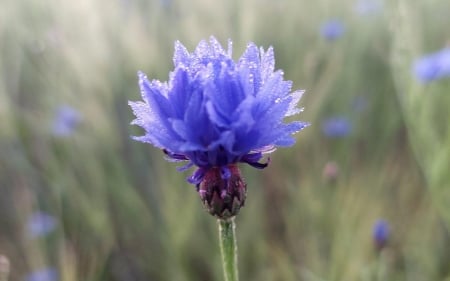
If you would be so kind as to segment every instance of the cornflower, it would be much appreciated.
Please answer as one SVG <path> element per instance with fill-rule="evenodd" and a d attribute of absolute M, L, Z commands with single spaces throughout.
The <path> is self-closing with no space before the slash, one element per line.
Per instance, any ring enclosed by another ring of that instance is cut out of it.
<path fill-rule="evenodd" d="M 342 36 L 345 32 L 345 26 L 342 21 L 336 19 L 332 19 L 327 21 L 322 24 L 320 28 L 320 32 L 322 36 L 323 37 L 329 41 L 334 41 Z"/>
<path fill-rule="evenodd" d="M 450 77 L 450 47 L 447 47 L 434 53 L 428 54 L 416 60 L 414 64 L 413 70 L 417 79 L 421 82 L 426 83 L 446 77 Z"/>
<path fill-rule="evenodd" d="M 250 42 L 243 54 L 236 62 L 232 58 L 232 42 L 228 41 L 228 47 L 226 51 L 215 38 L 211 37 L 209 41 L 201 41 L 193 52 L 189 53 L 179 41 L 175 42 L 174 65 L 175 69 L 170 73 L 168 82 L 150 81 L 142 71 L 138 73 L 140 89 L 143 101 L 128 102 L 137 118 L 131 122 L 145 129 L 145 135 L 133 138 L 139 141 L 149 143 L 163 150 L 168 161 L 186 161 L 186 165 L 179 167 L 179 172 L 197 166 L 195 172 L 188 178 L 188 182 L 195 185 L 203 204 L 210 214 L 218 218 L 221 250 L 225 281 L 238 281 L 237 264 L 237 251 L 234 218 L 244 204 L 246 198 L 247 186 L 239 170 L 238 163 L 245 163 L 260 169 L 265 168 L 269 162 L 260 162 L 264 155 L 272 152 L 278 147 L 291 146 L 296 142 L 292 135 L 308 126 L 308 123 L 299 121 L 286 121 L 284 118 L 294 116 L 303 110 L 297 106 L 304 90 L 291 92 L 292 82 L 284 80 L 282 70 L 275 71 L 274 51 L 271 47 L 266 51 Z"/>
<path fill-rule="evenodd" d="M 246 195 L 246 185 L 240 174 L 237 163 L 245 163 L 260 169 L 264 168 L 269 164 L 259 162 L 265 154 L 273 152 L 277 147 L 294 145 L 295 140 L 291 135 L 307 127 L 308 123 L 299 121 L 285 122 L 285 117 L 293 116 L 303 110 L 296 106 L 304 91 L 295 91 L 291 93 L 292 82 L 283 80 L 283 71 L 274 71 L 274 53 L 271 47 L 266 51 L 252 43 L 248 44 L 244 53 L 236 63 L 232 58 L 232 44 L 230 40 L 226 52 L 215 38 L 211 36 L 209 43 L 202 40 L 192 54 L 179 42 L 175 42 L 174 69 L 170 74 L 169 82 L 150 81 L 142 71 L 138 73 L 140 89 L 143 101 L 129 103 L 136 117 L 132 123 L 145 129 L 145 135 L 133 138 L 138 141 L 150 143 L 164 151 L 169 161 L 186 161 L 187 165 L 177 168 L 181 172 L 195 165 L 198 169 L 186 180 L 196 186 L 199 194 L 209 212 L 216 217 L 225 218 L 235 216 L 244 203 Z"/>

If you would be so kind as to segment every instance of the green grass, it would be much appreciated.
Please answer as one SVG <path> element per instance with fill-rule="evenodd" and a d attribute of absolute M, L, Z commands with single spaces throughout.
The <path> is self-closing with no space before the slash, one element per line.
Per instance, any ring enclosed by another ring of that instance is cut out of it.
<path fill-rule="evenodd" d="M 450 79 L 443 79 L 424 86 L 415 80 L 410 69 L 416 58 L 444 47 L 450 37 L 450 5 L 447 0 L 414 1 L 386 1 L 380 14 L 362 17 L 353 12 L 353 1 L 272 1 L 266 0 L 234 1 L 171 1 L 167 7 L 159 1 L 63 1 L 39 0 L 21 1 L 5 0 L 0 13 L 0 252 L 11 261 L 10 280 L 23 280 L 28 273 L 46 266 L 57 267 L 61 280 L 223 280 L 216 221 L 204 211 L 194 187 L 184 182 L 188 173 L 177 173 L 174 164 L 165 162 L 161 152 L 149 145 L 131 141 L 130 135 L 141 134 L 139 129 L 128 124 L 134 118 L 126 101 L 140 99 L 136 73 L 140 69 L 151 78 L 166 80 L 172 67 L 173 42 L 180 39 L 191 51 L 199 41 L 214 34 L 224 45 L 228 38 L 233 39 L 234 57 L 239 57 L 249 40 L 265 47 L 275 46 L 276 68 L 284 70 L 286 78 L 293 81 L 295 89 L 307 89 L 301 103 L 306 109 L 299 117 L 313 125 L 297 135 L 297 145 L 276 151 L 268 168 L 262 171 L 242 167 L 249 189 L 246 205 L 236 219 L 241 280 L 304 280 L 311 281 L 354 280 L 450 280 L 450 132 L 449 127 Z M 74 135 L 67 138 L 54 137 L 50 130 L 55 108 L 63 103 L 81 112 L 82 120 Z M 48 212 L 58 219 L 57 230 L 44 237 L 30 240 L 24 226 L 28 217 L 36 210 Z M 354 126 L 351 135 L 342 139 L 326 139 L 321 130 L 322 119 L 340 114 L 351 119 Z M 375 250 L 372 239 L 372 226 L 379 217 L 390 222 L 391 234 L 388 246 L 380 253 Z M 341 18 L 346 25 L 346 34 L 334 42 L 327 42 L 318 33 L 321 23 L 330 18 Z M 326 180 L 321 172 L 328 161 L 336 161 L 340 173 L 335 181 Z M 367 106 L 359 113 L 351 105 L 358 96 L 367 99 Z"/>

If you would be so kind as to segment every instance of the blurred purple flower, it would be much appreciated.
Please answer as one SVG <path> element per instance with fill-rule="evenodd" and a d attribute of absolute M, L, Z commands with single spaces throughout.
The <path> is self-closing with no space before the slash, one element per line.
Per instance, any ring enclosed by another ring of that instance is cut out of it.
<path fill-rule="evenodd" d="M 332 117 L 323 121 L 322 126 L 322 131 L 325 136 L 331 138 L 340 138 L 345 137 L 350 134 L 350 133 L 352 129 L 352 125 L 349 119 L 345 117 Z"/>
<path fill-rule="evenodd" d="M 164 7 L 166 7 L 166 8 L 171 6 L 172 2 L 172 0 L 160 0 L 160 4 Z"/>
<path fill-rule="evenodd" d="M 358 0 L 355 4 L 354 9 L 356 13 L 362 16 L 366 16 L 376 14 L 380 12 L 382 10 L 383 6 L 383 2 L 380 0 Z"/>
<path fill-rule="evenodd" d="M 368 105 L 368 101 L 366 97 L 364 96 L 356 96 L 352 101 L 351 105 L 352 109 L 356 112 L 362 112 L 366 109 Z"/>
<path fill-rule="evenodd" d="M 75 109 L 67 105 L 62 105 L 56 109 L 53 121 L 52 127 L 52 131 L 55 136 L 60 137 L 66 137 L 72 134 L 81 121 L 81 114 Z"/>
<path fill-rule="evenodd" d="M 447 47 L 439 51 L 426 55 L 421 58 L 417 59 L 414 64 L 413 71 L 420 82 L 425 83 L 442 78 L 446 77 L 450 77 L 450 47 Z"/>
<path fill-rule="evenodd" d="M 345 31 L 345 27 L 343 23 L 339 20 L 333 19 L 335 20 L 330 20 L 322 24 L 320 30 L 321 35 L 326 39 L 330 41 L 333 41 L 337 39 L 343 35 Z"/>
<path fill-rule="evenodd" d="M 46 213 L 42 212 L 34 212 L 28 220 L 27 225 L 27 229 L 30 236 L 30 237 L 34 238 L 47 235 L 55 229 L 57 224 L 57 220 L 52 216 Z"/>
<path fill-rule="evenodd" d="M 25 281 L 55 281 L 59 280 L 58 275 L 57 269 L 48 267 L 49 268 L 44 268 L 33 272 L 29 274 L 25 277 Z"/>
<path fill-rule="evenodd" d="M 382 219 L 376 221 L 373 227 L 373 233 L 372 231 L 373 240 L 377 249 L 381 249 L 385 247 L 387 243 L 389 238 L 390 230 L 389 223 L 386 221 Z"/>

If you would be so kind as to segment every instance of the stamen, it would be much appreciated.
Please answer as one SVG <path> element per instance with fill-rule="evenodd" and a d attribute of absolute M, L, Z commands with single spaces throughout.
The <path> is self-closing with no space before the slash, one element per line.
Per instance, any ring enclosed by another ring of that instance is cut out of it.
<path fill-rule="evenodd" d="M 221 190 L 221 194 L 220 195 L 221 199 L 224 199 L 225 198 L 227 194 L 227 190 L 226 189 L 222 189 L 224 190 Z"/>
<path fill-rule="evenodd" d="M 220 166 L 220 174 L 222 179 L 226 180 L 230 178 L 231 177 L 231 173 L 230 169 L 226 166 L 222 166 L 221 168 Z"/>
<path fill-rule="evenodd" d="M 255 168 L 259 169 L 263 169 L 267 167 L 270 163 L 270 156 L 267 160 L 267 162 L 265 163 L 254 162 L 246 161 L 241 160 L 241 162 L 247 163 L 249 165 Z"/>
<path fill-rule="evenodd" d="M 199 168 L 188 178 L 187 179 L 188 182 L 192 184 L 197 185 L 201 183 L 205 175 L 205 169 L 201 168 Z"/>
<path fill-rule="evenodd" d="M 177 162 L 189 160 L 185 155 L 181 154 L 179 154 L 173 153 L 165 149 L 163 149 L 163 151 L 166 155 L 166 160 L 172 162 Z"/>
<path fill-rule="evenodd" d="M 243 162 L 255 162 L 259 161 L 262 157 L 262 153 L 261 152 L 258 152 L 254 153 L 249 153 L 243 156 L 241 160 Z"/>
<path fill-rule="evenodd" d="M 194 164 L 193 162 L 189 161 L 187 164 L 179 167 L 176 167 L 177 171 L 181 172 L 187 170 L 193 166 Z"/>

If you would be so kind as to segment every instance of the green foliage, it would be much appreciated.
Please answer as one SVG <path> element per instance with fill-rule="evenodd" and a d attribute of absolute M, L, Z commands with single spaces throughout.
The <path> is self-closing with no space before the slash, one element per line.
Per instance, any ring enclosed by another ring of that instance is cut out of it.
<path fill-rule="evenodd" d="M 308 90 L 301 102 L 305 109 L 300 118 L 313 124 L 298 135 L 296 146 L 274 152 L 270 166 L 262 171 L 242 167 L 248 186 L 248 200 L 236 220 L 239 251 L 239 272 L 241 280 L 450 280 L 450 126 L 450 82 L 448 78 L 423 85 L 417 82 L 410 68 L 416 58 L 444 47 L 450 37 L 450 3 L 445 0 L 419 1 L 386 1 L 380 13 L 363 16 L 355 14 L 352 0 L 328 1 L 251 0 L 247 1 L 185 1 L 93 0 L 67 1 L 35 0 L 24 1 L 4 0 L 0 12 L 0 200 L 0 255 L 8 256 L 12 269 L 9 280 L 23 280 L 26 274 L 47 266 L 56 267 L 61 280 L 223 280 L 216 220 L 204 211 L 194 187 L 185 182 L 186 174 L 176 173 L 175 164 L 165 162 L 161 152 L 148 145 L 132 141 L 130 135 L 140 134 L 139 128 L 128 125 L 133 118 L 126 101 L 139 99 L 136 72 L 141 69 L 151 78 L 166 80 L 172 64 L 173 41 L 180 40 L 191 50 L 202 39 L 214 35 L 224 44 L 228 38 L 233 39 L 235 56 L 239 56 L 248 40 L 267 47 L 274 46 L 277 65 L 294 84 L 294 88 Z M 51 133 L 55 109 L 64 103 L 80 112 L 81 120 L 73 135 L 61 138 Z M 57 229 L 43 237 L 29 238 L 25 222 L 37 209 L 57 217 Z M 322 134 L 321 121 L 336 114 L 348 117 L 354 123 L 351 135 L 340 139 L 329 139 Z M 331 18 L 341 19 L 346 25 L 345 35 L 333 42 L 325 41 L 319 33 L 321 23 Z M 372 239 L 372 226 L 379 217 L 390 222 L 391 234 L 387 247 L 378 252 Z M 339 169 L 333 177 L 323 172 L 324 166 L 333 160 Z M 366 104 L 356 111 L 352 103 L 362 98 Z"/>

